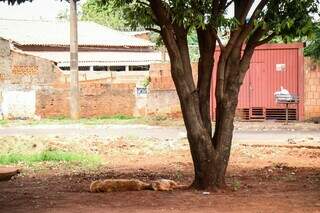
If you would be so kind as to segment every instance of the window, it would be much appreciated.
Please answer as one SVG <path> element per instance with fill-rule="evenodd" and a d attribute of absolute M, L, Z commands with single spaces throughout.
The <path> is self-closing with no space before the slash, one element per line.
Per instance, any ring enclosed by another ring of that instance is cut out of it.
<path fill-rule="evenodd" d="M 106 66 L 94 66 L 93 69 L 93 71 L 108 71 L 108 67 Z"/>
<path fill-rule="evenodd" d="M 59 67 L 60 69 L 66 71 L 70 71 L 70 67 L 66 66 L 67 67 Z"/>
<path fill-rule="evenodd" d="M 129 71 L 149 71 L 150 65 L 138 65 L 136 66 L 129 66 Z"/>
<path fill-rule="evenodd" d="M 90 66 L 79 66 L 78 69 L 80 71 L 90 71 Z"/>
<path fill-rule="evenodd" d="M 125 71 L 125 66 L 110 66 L 110 71 Z"/>
<path fill-rule="evenodd" d="M 90 71 L 90 66 L 79 66 L 78 69 L 80 71 Z M 59 67 L 61 70 L 66 71 L 70 71 L 70 67 L 68 66 L 62 66 L 64 67 Z"/>

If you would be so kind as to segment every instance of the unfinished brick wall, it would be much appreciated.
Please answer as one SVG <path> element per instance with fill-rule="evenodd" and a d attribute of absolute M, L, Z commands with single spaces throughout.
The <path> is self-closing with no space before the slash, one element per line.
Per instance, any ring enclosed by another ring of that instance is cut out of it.
<path fill-rule="evenodd" d="M 53 83 L 62 78 L 62 74 L 59 68 L 55 66 L 53 62 L 42 58 L 27 54 L 21 51 L 11 51 L 11 71 L 9 76 L 7 76 L 11 84 L 21 85 L 22 86 L 32 88 L 30 87 L 35 87 L 43 85 L 48 85 Z"/>
<path fill-rule="evenodd" d="M 181 109 L 179 99 L 171 76 L 170 67 L 169 63 L 160 63 L 158 64 L 152 64 L 150 67 L 150 77 L 149 92 L 147 101 L 147 105 L 146 109 L 147 115 L 163 115 L 175 117 L 181 117 Z M 197 64 L 192 64 L 193 75 L 196 82 L 197 76 Z"/>
<path fill-rule="evenodd" d="M 81 117 L 100 116 L 107 116 L 120 114 L 123 115 L 133 115 L 135 106 L 136 99 L 134 92 L 135 84 L 115 84 L 105 83 L 100 80 L 96 81 L 89 81 L 81 82 L 80 87 L 80 95 Z M 65 116 L 69 116 L 69 84 L 58 84 L 50 88 L 44 88 L 37 91 L 37 114 L 43 117 Z"/>
<path fill-rule="evenodd" d="M 59 80 L 62 74 L 59 68 L 51 61 L 28 54 L 27 54 L 20 50 L 12 47 L 9 41 L 0 38 L 0 106 L 4 114 L 5 118 L 32 118 L 36 117 L 35 107 L 36 103 L 36 90 L 49 87 L 56 81 Z"/>
<path fill-rule="evenodd" d="M 304 112 L 305 120 L 320 118 L 320 63 L 312 60 L 308 58 L 305 58 L 304 75 L 304 95 L 305 93 L 304 102 Z"/>

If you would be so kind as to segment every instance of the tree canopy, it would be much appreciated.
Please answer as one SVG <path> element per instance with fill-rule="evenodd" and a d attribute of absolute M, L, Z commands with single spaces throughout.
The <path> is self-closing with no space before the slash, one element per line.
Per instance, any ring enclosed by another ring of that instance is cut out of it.
<path fill-rule="evenodd" d="M 312 59 L 320 60 L 320 23 L 318 23 L 314 25 L 313 29 L 314 35 L 307 43 L 307 47 L 305 49 L 305 55 L 314 58 Z"/>
<path fill-rule="evenodd" d="M 123 16 L 124 11 L 123 11 L 122 7 L 116 8 L 115 10 L 114 3 L 115 2 L 110 2 L 110 4 L 106 5 L 102 5 L 98 2 L 94 0 L 88 0 L 83 4 L 82 9 L 82 14 L 81 19 L 87 21 L 92 21 L 97 23 L 103 25 L 116 29 L 125 29 L 129 27 L 129 25 Z"/>

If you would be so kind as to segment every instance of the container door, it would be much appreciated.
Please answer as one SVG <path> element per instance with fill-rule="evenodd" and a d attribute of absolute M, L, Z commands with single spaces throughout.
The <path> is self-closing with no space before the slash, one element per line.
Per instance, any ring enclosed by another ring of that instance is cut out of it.
<path fill-rule="evenodd" d="M 249 75 L 249 92 L 250 114 L 250 119 L 265 119 L 265 107 L 267 102 L 268 104 L 269 99 L 273 97 L 273 93 L 270 93 L 270 91 L 268 91 L 268 80 L 265 72 L 264 63 L 257 62 L 253 62 L 250 66 Z"/>

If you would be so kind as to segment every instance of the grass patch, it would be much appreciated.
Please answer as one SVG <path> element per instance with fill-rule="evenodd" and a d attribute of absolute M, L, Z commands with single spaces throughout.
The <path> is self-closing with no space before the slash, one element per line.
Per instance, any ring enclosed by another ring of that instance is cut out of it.
<path fill-rule="evenodd" d="M 55 150 L 45 150 L 43 151 L 38 153 L 26 154 L 20 153 L 16 153 L 0 154 L 0 164 L 4 164 L 5 165 L 21 163 L 31 164 L 41 162 L 62 162 L 79 163 L 85 165 L 98 165 L 102 162 L 101 161 L 100 157 L 96 155 L 91 155 L 78 153 L 61 151 Z"/>
<path fill-rule="evenodd" d="M 64 120 L 69 120 L 71 119 L 65 116 L 55 116 L 47 118 L 47 120 L 54 120 L 52 121 L 57 120 L 61 120 L 59 121 Z"/>
<path fill-rule="evenodd" d="M 140 117 L 136 117 L 124 115 L 115 115 L 113 116 L 103 116 L 88 118 L 84 118 L 80 119 L 79 123 L 92 125 L 99 124 L 122 124 L 139 123 L 143 121 L 144 120 Z"/>
<path fill-rule="evenodd" d="M 8 120 L 2 120 L 1 118 L 0 122 L 0 126 L 3 126 L 8 124 Z"/>
<path fill-rule="evenodd" d="M 108 116 L 101 116 L 92 118 L 90 119 L 97 120 L 111 120 L 109 119 L 114 120 L 128 120 L 137 119 L 140 117 L 136 117 L 125 115 L 118 114 L 120 115 Z"/>

